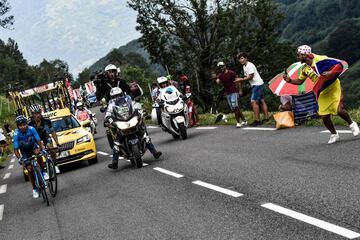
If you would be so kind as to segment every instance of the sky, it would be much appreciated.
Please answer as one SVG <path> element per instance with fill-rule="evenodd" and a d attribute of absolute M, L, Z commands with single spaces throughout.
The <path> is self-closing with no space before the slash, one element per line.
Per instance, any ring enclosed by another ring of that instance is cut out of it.
<path fill-rule="evenodd" d="M 10 37 L 16 40 L 25 58 L 32 65 L 38 65 L 43 59 L 52 60 L 58 58 L 65 61 L 69 64 L 70 70 L 75 76 L 86 67 L 90 66 L 94 62 L 105 55 L 112 49 L 124 45 L 130 41 L 140 37 L 140 33 L 135 30 L 136 22 L 136 12 L 126 6 L 126 0 L 12 0 L 8 0 L 12 8 L 10 14 L 15 16 L 14 30 L 0 29 L 0 38 L 5 41 Z"/>

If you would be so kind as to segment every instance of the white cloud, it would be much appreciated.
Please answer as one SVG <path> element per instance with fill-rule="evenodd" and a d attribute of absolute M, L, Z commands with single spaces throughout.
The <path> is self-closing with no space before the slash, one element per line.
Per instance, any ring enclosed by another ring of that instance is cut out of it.
<path fill-rule="evenodd" d="M 6 32 L 3 38 L 12 37 L 17 41 L 26 58 L 30 64 L 38 64 L 43 58 L 50 59 L 60 58 L 68 62 L 72 72 L 76 74 L 84 68 L 89 61 L 102 57 L 111 49 L 123 45 L 139 36 L 135 29 L 136 21 L 136 13 L 131 9 L 126 7 L 126 0 L 38 0 L 36 1 L 12 1 L 13 6 L 12 13 L 15 17 L 15 30 Z"/>

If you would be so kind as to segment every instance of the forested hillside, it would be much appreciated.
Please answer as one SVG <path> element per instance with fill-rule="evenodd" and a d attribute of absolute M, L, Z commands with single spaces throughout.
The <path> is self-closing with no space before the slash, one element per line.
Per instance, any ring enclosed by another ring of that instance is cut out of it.
<path fill-rule="evenodd" d="M 282 25 L 282 39 L 287 40 L 295 45 L 306 44 L 312 46 L 314 52 L 346 60 L 350 64 L 350 68 L 342 77 L 342 84 L 345 92 L 346 102 L 348 106 L 354 108 L 360 106 L 359 91 L 360 93 L 360 1 L 354 0 L 335 0 L 331 1 L 323 0 L 277 0 L 280 4 L 280 8 L 287 15 Z"/>
<path fill-rule="evenodd" d="M 0 93 L 2 94 L 6 92 L 9 88 L 15 87 L 28 88 L 36 86 L 45 83 L 51 82 L 55 79 L 59 77 L 63 77 L 65 73 L 68 74 L 68 67 L 67 63 L 63 61 L 58 59 L 50 61 L 44 59 L 39 65 L 33 66 L 29 65 L 24 57 L 15 40 L 9 38 L 7 42 L 5 42 L 0 39 Z"/>

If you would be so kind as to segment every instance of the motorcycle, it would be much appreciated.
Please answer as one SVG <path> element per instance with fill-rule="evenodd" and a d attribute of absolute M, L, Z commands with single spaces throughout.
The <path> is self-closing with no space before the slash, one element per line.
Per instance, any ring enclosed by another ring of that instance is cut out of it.
<path fill-rule="evenodd" d="M 97 124 L 96 113 L 93 113 L 89 115 L 86 111 L 83 111 L 87 113 L 81 114 L 78 117 L 78 119 L 81 125 L 87 129 L 93 135 L 97 133 L 96 128 Z"/>
<path fill-rule="evenodd" d="M 142 156 L 146 153 L 146 143 L 148 139 L 144 122 L 143 122 L 145 113 L 140 109 L 137 108 L 130 98 L 125 98 L 116 99 L 116 103 L 112 110 L 114 119 L 111 125 L 115 128 L 115 131 L 112 131 L 114 140 L 113 145 L 114 150 L 122 152 L 122 155 L 126 158 L 130 160 L 132 164 L 139 168 L 143 166 Z"/>
<path fill-rule="evenodd" d="M 187 139 L 187 128 L 189 123 L 188 110 L 187 106 L 186 101 L 191 96 L 191 92 L 181 97 L 172 95 L 165 92 L 165 96 L 161 99 L 166 99 L 160 101 L 153 104 L 152 119 L 153 123 L 158 124 L 157 111 L 161 110 L 161 122 L 160 126 L 162 127 L 163 131 L 170 133 L 175 140 L 180 138 L 184 140 Z"/>

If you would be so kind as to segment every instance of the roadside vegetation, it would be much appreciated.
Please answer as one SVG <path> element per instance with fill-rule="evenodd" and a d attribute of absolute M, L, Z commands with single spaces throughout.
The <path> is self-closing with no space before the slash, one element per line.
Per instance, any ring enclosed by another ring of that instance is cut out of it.
<path fill-rule="evenodd" d="M 9 101 L 3 96 L 0 96 L 0 128 L 3 128 L 4 122 L 8 122 L 10 125 L 13 130 L 14 128 L 14 111 L 13 107 Z M 7 158 L 8 154 L 6 153 L 5 152 L 3 156 L 0 156 L 0 166 L 4 166 L 4 163 Z M 12 149 L 12 146 L 10 146 L 10 149 Z"/>

